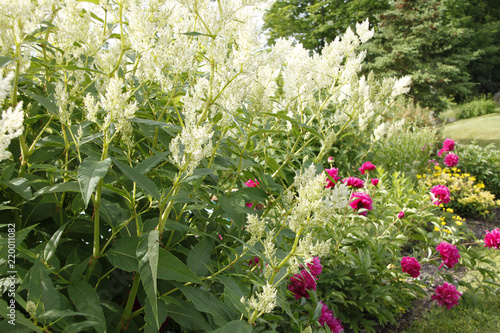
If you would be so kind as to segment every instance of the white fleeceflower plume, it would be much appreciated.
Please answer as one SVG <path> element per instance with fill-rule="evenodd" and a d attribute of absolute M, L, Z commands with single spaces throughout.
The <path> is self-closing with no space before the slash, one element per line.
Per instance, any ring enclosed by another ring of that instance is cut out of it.
<path fill-rule="evenodd" d="M 24 113 L 22 109 L 22 101 L 13 109 L 11 107 L 5 111 L 2 112 L 2 117 L 0 121 L 0 161 L 8 158 L 12 155 L 8 150 L 11 140 L 21 135 L 23 130 Z"/>

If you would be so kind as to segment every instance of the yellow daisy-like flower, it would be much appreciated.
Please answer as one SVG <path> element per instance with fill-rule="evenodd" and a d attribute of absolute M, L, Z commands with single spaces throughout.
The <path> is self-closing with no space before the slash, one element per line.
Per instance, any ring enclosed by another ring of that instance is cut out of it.
<path fill-rule="evenodd" d="M 416 178 L 417 176 L 417 179 L 421 179 L 423 177 L 421 175 L 417 174 Z"/>
<path fill-rule="evenodd" d="M 451 231 L 448 229 L 443 230 L 449 234 L 451 234 Z"/>
<path fill-rule="evenodd" d="M 454 172 L 457 172 L 457 168 L 455 167 L 454 166 L 451 170 Z"/>
<path fill-rule="evenodd" d="M 453 213 L 454 212 L 452 208 L 447 208 L 446 211 L 450 213 Z"/>
<path fill-rule="evenodd" d="M 463 222 L 457 221 L 456 220 L 456 225 L 460 226 L 463 225 Z"/>
<path fill-rule="evenodd" d="M 435 225 L 434 231 L 440 231 L 440 228 L 436 226 Z"/>
<path fill-rule="evenodd" d="M 441 223 L 443 226 L 447 224 L 445 223 L 447 222 L 443 221 Z"/>

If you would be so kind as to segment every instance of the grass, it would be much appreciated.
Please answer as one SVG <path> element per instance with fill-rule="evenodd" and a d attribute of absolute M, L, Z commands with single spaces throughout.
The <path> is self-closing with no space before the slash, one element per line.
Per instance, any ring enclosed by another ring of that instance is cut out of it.
<path fill-rule="evenodd" d="M 413 322 L 412 326 L 403 333 L 451 333 L 500 332 L 500 299 L 493 297 L 487 297 L 483 294 L 478 292 L 474 296 L 475 304 L 470 301 L 459 300 L 459 305 L 449 310 L 445 307 L 441 307 L 433 304 L 421 318 Z M 500 250 L 482 249 L 497 265 L 497 270 L 500 266 Z M 465 277 L 471 281 L 479 279 L 477 272 L 472 272 Z"/>
<path fill-rule="evenodd" d="M 493 142 L 498 147 L 500 147 L 500 113 L 494 113 L 478 117 L 460 120 L 456 121 L 456 122 L 444 125 L 441 134 L 444 138 L 448 137 L 462 144 L 469 144 L 475 139 L 478 145 L 485 146 Z"/>

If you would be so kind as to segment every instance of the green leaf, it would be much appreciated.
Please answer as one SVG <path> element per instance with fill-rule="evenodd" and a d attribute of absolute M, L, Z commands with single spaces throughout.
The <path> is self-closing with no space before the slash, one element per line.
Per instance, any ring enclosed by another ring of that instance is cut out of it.
<path fill-rule="evenodd" d="M 131 167 L 115 159 L 112 160 L 116 165 L 128 178 L 134 182 L 148 194 L 157 199 L 160 199 L 160 194 L 158 188 L 154 182 L 143 174 Z"/>
<path fill-rule="evenodd" d="M 139 263 L 136 255 L 136 251 L 139 244 L 139 237 L 124 237 L 120 238 L 114 242 L 112 247 L 107 253 L 107 257 L 112 264 L 120 269 L 124 270 L 129 272 L 138 271 Z"/>
<path fill-rule="evenodd" d="M 90 286 L 87 282 L 79 281 L 74 284 L 68 286 L 68 290 L 69 296 L 77 309 L 85 315 L 88 320 L 86 323 L 95 327 L 96 331 L 99 333 L 106 331 L 106 324 L 104 315 L 98 295 L 95 289 Z M 73 330 L 68 332 L 74 332 Z"/>
<path fill-rule="evenodd" d="M 16 59 L 4 56 L 0 56 L 0 68 L 5 66 L 7 65 L 14 60 Z"/>
<path fill-rule="evenodd" d="M 214 330 L 208 323 L 205 317 L 202 313 L 197 310 L 191 302 L 183 302 L 180 305 L 178 302 L 172 303 L 165 300 L 166 305 L 167 309 L 167 315 L 177 322 L 181 327 L 184 327 L 190 330 L 200 330 L 209 331 Z"/>
<path fill-rule="evenodd" d="M 83 322 L 80 322 L 74 323 L 66 327 L 62 332 L 63 333 L 74 333 L 87 332 L 89 327 L 90 328 L 94 328 L 99 332 L 100 332 L 101 324 L 99 321 L 87 321 Z"/>
<path fill-rule="evenodd" d="M 32 92 L 26 89 L 25 93 L 29 96 L 34 99 L 51 113 L 55 115 L 58 115 L 58 108 L 53 96 L 53 94 L 49 95 L 48 98 L 43 97 Z"/>
<path fill-rule="evenodd" d="M 25 178 L 16 178 L 1 182 L 25 199 L 28 200 L 32 198 L 32 192 L 30 186 L 30 182 Z"/>
<path fill-rule="evenodd" d="M 60 183 L 50 186 L 46 186 L 37 191 L 33 196 L 33 198 L 37 197 L 37 196 L 49 193 L 66 192 L 80 192 L 80 185 L 75 181 L 70 181 L 68 182 Z"/>
<path fill-rule="evenodd" d="M 157 280 L 159 253 L 159 234 L 158 230 L 153 230 L 147 235 L 147 239 L 143 236 L 136 251 L 137 258 L 139 259 L 139 270 L 141 277 L 142 284 L 146 292 L 147 298 L 150 304 L 155 323 L 156 329 L 160 329 L 158 318 Z"/>
<path fill-rule="evenodd" d="M 223 327 L 211 332 L 212 333 L 252 333 L 252 325 L 247 322 L 240 320 L 234 320 L 228 323 Z"/>
<path fill-rule="evenodd" d="M 38 319 L 58 319 L 66 317 L 77 316 L 92 316 L 92 315 L 80 313 L 81 312 L 77 312 L 67 309 L 63 310 L 49 310 L 38 316 Z"/>
<path fill-rule="evenodd" d="M 41 261 L 41 257 L 38 257 L 31 271 L 28 290 L 28 301 L 32 301 L 37 305 L 37 309 L 43 312 L 50 310 L 59 310 L 60 304 L 59 297 L 47 272 L 45 267 Z"/>
<path fill-rule="evenodd" d="M 210 36 L 210 35 L 194 31 L 190 32 L 180 33 L 182 34 L 190 36 Z"/>
<path fill-rule="evenodd" d="M 207 313 L 213 316 L 215 324 L 219 326 L 223 326 L 233 319 L 230 308 L 222 302 L 212 294 L 204 290 L 198 288 L 185 286 L 177 283 L 175 284 L 189 300 L 193 302 L 194 306 L 200 311 Z"/>
<path fill-rule="evenodd" d="M 11 332 L 21 333 L 25 333 L 33 332 L 42 333 L 43 331 L 30 320 L 24 316 L 25 315 L 16 309 L 12 317 L 9 316 L 10 312 L 9 306 L 6 301 L 0 298 L 0 316 L 4 318 L 4 320 L 0 322 L 0 331 L 4 333 Z M 13 325 L 7 321 L 14 319 L 15 317 L 15 325 Z"/>
<path fill-rule="evenodd" d="M 190 252 L 187 258 L 187 264 L 190 269 L 197 275 L 205 275 L 209 270 L 208 264 L 210 263 L 210 259 L 212 250 L 214 245 L 214 240 L 210 238 L 205 238 L 200 242 L 198 242 Z"/>
<path fill-rule="evenodd" d="M 63 225 L 54 233 L 49 241 L 45 247 L 43 255 L 44 261 L 47 262 L 54 254 L 56 250 L 62 235 L 62 234 L 68 223 L 66 223 Z"/>
<path fill-rule="evenodd" d="M 88 157 L 81 163 L 78 169 L 78 180 L 80 187 L 85 206 L 87 207 L 92 194 L 94 191 L 100 179 L 102 179 L 106 175 L 111 164 L 111 159 L 109 158 L 101 161 L 93 157 Z"/>
<path fill-rule="evenodd" d="M 171 280 L 181 282 L 192 282 L 200 284 L 204 284 L 183 262 L 166 250 L 161 247 L 159 251 L 158 274 L 158 278 L 165 280 Z"/>

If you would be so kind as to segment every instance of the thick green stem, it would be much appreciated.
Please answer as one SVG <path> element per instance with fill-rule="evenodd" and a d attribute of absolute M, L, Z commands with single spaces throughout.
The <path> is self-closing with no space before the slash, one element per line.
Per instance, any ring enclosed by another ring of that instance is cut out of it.
<path fill-rule="evenodd" d="M 140 285 L 141 278 L 140 277 L 140 273 L 136 272 L 126 305 L 124 309 L 121 321 L 119 325 L 118 326 L 116 331 L 119 332 L 123 329 L 127 329 L 126 328 L 131 317 L 132 310 L 134 305 L 138 289 Z"/>

